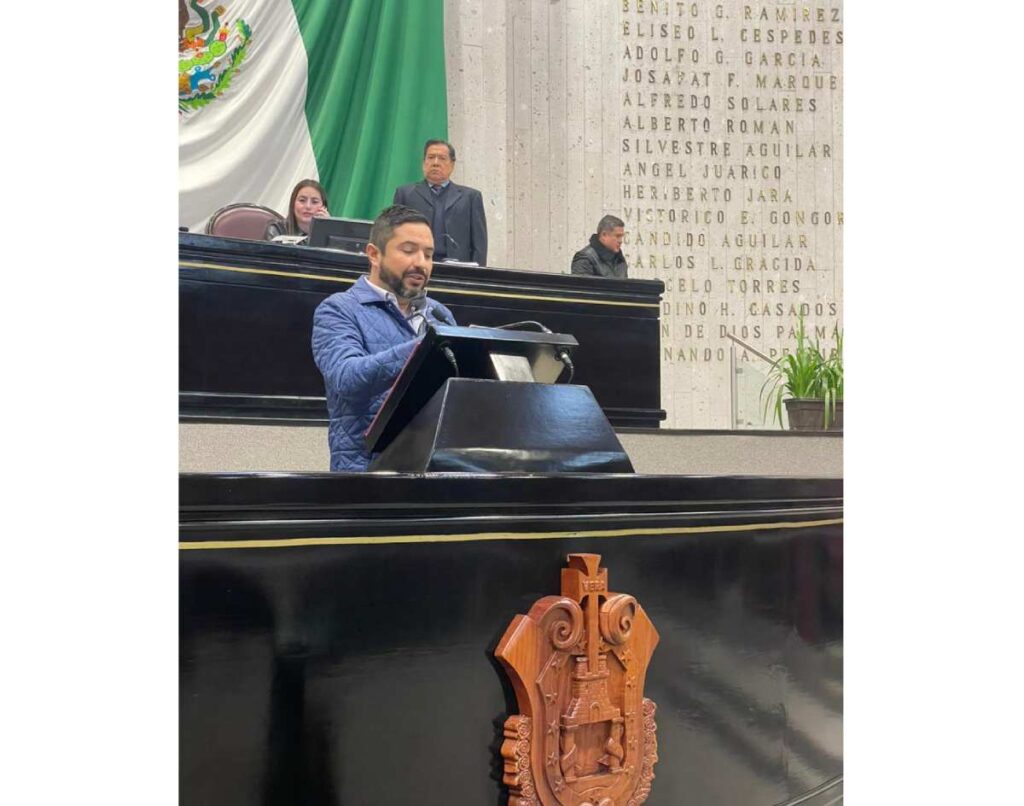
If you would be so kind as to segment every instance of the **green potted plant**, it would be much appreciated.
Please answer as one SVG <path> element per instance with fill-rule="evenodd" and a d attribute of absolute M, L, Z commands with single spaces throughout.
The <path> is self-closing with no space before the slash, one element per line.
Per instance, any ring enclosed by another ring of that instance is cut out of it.
<path fill-rule="evenodd" d="M 770 411 L 774 411 L 774 419 L 781 424 L 783 402 L 785 404 L 791 430 L 820 430 L 825 429 L 842 430 L 843 372 L 842 333 L 835 327 L 836 347 L 826 356 L 817 340 L 812 344 L 806 333 L 803 318 L 799 316 L 796 348 L 773 363 L 761 391 L 766 421 Z"/>
<path fill-rule="evenodd" d="M 836 430 L 843 430 L 843 420 L 844 372 L 842 351 L 843 347 L 843 333 L 836 324 L 833 331 L 835 346 L 828 356 L 824 356 L 816 343 L 815 347 L 819 354 L 821 379 L 820 388 L 824 411 L 823 421 L 825 429 Z"/>

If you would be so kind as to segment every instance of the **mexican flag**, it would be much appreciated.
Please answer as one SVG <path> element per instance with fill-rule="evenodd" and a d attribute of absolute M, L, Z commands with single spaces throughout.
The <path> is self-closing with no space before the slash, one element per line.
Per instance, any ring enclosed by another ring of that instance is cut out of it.
<path fill-rule="evenodd" d="M 213 211 L 234 202 L 252 202 L 272 208 L 284 217 L 292 188 L 300 179 L 317 178 L 326 188 L 331 215 L 370 219 L 391 202 L 394 187 L 421 178 L 422 148 L 426 139 L 447 137 L 447 102 L 445 70 L 443 0 L 179 0 L 179 224 L 201 232 Z"/>

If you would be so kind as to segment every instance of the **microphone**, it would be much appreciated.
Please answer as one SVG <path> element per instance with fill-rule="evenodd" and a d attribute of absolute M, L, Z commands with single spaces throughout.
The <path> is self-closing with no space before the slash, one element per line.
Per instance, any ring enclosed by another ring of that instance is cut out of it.
<path fill-rule="evenodd" d="M 456 377 L 460 377 L 459 367 L 453 351 L 447 342 L 443 342 L 438 345 L 440 349 L 452 367 Z"/>
<path fill-rule="evenodd" d="M 438 261 L 442 263 L 459 263 L 464 265 L 479 266 L 477 262 L 473 261 L 469 258 L 462 258 L 452 257 L 447 253 L 444 258 Z M 447 239 L 457 252 L 460 248 L 458 242 L 447 233 L 444 233 L 444 237 Z"/>
<path fill-rule="evenodd" d="M 438 305 L 435 305 L 430 308 L 431 315 L 444 324 L 452 326 L 457 326 L 457 325 L 453 317 L 446 311 Z"/>
<path fill-rule="evenodd" d="M 569 371 L 569 376 L 566 382 L 567 384 L 571 384 L 574 376 L 574 365 L 565 347 L 558 347 L 555 351 L 557 356 Z"/>
<path fill-rule="evenodd" d="M 429 312 L 435 319 L 443 324 L 449 325 L 454 327 L 457 326 L 452 315 L 447 312 L 437 304 L 428 308 Z M 447 342 L 440 342 L 438 346 L 452 367 L 456 377 L 460 377 L 459 367 L 453 351 Z"/>

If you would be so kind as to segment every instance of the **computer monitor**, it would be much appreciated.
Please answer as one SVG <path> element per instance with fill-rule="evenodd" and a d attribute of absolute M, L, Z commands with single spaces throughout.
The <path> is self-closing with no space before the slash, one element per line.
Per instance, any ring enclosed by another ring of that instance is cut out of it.
<path fill-rule="evenodd" d="M 351 252 L 363 253 L 368 242 L 372 221 L 346 218 L 316 217 L 311 219 L 308 246 L 343 250 Z"/>

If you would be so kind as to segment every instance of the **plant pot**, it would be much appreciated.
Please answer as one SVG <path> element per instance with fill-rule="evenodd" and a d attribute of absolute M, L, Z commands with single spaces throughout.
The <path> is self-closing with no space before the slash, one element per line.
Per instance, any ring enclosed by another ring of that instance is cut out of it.
<path fill-rule="evenodd" d="M 824 424 L 824 401 L 820 399 L 805 399 L 789 398 L 784 401 L 786 406 L 790 430 L 811 431 L 819 431 L 826 430 Z M 834 420 L 829 425 L 827 430 L 836 430 L 841 431 L 843 427 L 843 402 L 838 400 L 835 407 Z"/>
<path fill-rule="evenodd" d="M 824 430 L 824 401 L 819 399 L 811 399 L 789 398 L 784 401 L 786 408 L 790 430 L 809 431 Z"/>
<path fill-rule="evenodd" d="M 835 405 L 834 420 L 829 426 L 827 430 L 843 431 L 843 400 L 838 400 Z"/>

